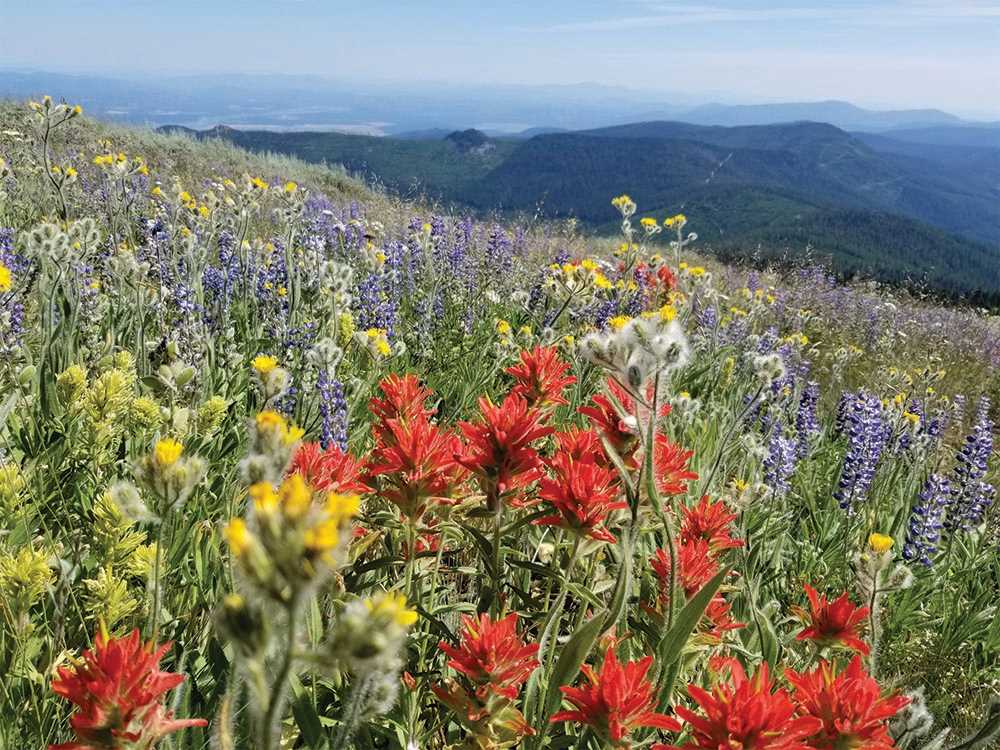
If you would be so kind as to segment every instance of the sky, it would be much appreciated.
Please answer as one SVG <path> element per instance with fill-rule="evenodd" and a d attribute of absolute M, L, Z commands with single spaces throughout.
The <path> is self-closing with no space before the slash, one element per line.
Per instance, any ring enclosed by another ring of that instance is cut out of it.
<path fill-rule="evenodd" d="M 1000 0 L 826 0 L 773 0 L 764 3 L 745 0 L 506 0 L 490 2 L 431 0 L 0 0 L 0 67 L 128 75 L 229 72 L 315 74 L 361 83 L 368 81 L 539 84 L 596 83 L 664 92 L 695 102 L 807 101 L 837 98 L 876 108 L 937 107 L 967 116 L 1000 118 Z"/>

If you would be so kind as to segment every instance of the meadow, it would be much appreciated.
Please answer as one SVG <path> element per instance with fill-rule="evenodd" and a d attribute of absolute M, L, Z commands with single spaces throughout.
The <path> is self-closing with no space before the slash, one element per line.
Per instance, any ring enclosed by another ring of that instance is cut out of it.
<path fill-rule="evenodd" d="M 573 223 L 498 223 L 388 197 L 336 170 L 207 141 L 99 125 L 74 106 L 47 100 L 0 107 L 0 748 L 119 748 L 604 748 L 794 750 L 987 749 L 1000 733 L 1000 522 L 992 461 L 1000 324 L 990 313 L 863 281 L 841 283 L 819 265 L 760 268 L 724 264 L 698 252 L 696 215 L 650 218 L 627 196 L 607 197 L 621 236 L 601 239 L 580 234 Z"/>

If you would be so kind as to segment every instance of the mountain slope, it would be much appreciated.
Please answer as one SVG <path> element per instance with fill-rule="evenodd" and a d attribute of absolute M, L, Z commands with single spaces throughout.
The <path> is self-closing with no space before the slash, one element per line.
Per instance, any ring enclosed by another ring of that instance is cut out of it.
<path fill-rule="evenodd" d="M 280 132 L 225 129 L 217 128 L 197 133 L 198 138 L 219 137 L 252 151 L 272 151 L 289 154 L 310 162 L 342 164 L 349 172 L 361 175 L 370 180 L 381 182 L 398 192 L 426 192 L 436 199 L 461 194 L 468 184 L 484 176 L 516 148 L 516 144 L 509 141 L 489 139 L 477 131 L 465 131 L 440 139 L 391 138 L 325 132 Z"/>
<path fill-rule="evenodd" d="M 528 212 L 550 217 L 576 216 L 595 230 L 611 229 L 615 223 L 609 197 L 626 192 L 651 216 L 683 211 L 693 217 L 693 228 L 714 247 L 727 252 L 750 251 L 774 255 L 802 252 L 807 246 L 829 255 L 842 270 L 867 271 L 893 280 L 930 274 L 933 284 L 951 290 L 1000 290 L 1000 282 L 993 267 L 1000 254 L 1000 182 L 974 158 L 958 164 L 926 158 L 905 143 L 880 136 L 856 137 L 828 124 L 808 122 L 766 126 L 721 127 L 662 121 L 639 123 L 578 132 L 544 134 L 523 140 L 489 138 L 479 131 L 459 131 L 437 140 L 408 140 L 336 134 L 217 130 L 200 135 L 217 135 L 252 150 L 286 152 L 311 161 L 341 162 L 351 171 L 375 178 L 400 193 L 417 188 L 429 195 L 485 211 Z"/>
<path fill-rule="evenodd" d="M 820 123 L 722 128 L 667 122 L 650 122 L 530 139 L 493 172 L 475 199 L 482 206 L 493 191 L 503 207 L 526 208 L 545 198 L 546 205 L 557 211 L 576 210 L 580 217 L 594 222 L 607 212 L 599 192 L 629 191 L 644 206 L 670 206 L 713 187 L 741 185 L 779 192 L 814 204 L 842 208 L 872 209 L 906 216 L 984 243 L 1000 243 L 1000 185 L 968 168 L 943 169 L 925 160 L 898 153 L 879 152 L 842 130 Z"/>

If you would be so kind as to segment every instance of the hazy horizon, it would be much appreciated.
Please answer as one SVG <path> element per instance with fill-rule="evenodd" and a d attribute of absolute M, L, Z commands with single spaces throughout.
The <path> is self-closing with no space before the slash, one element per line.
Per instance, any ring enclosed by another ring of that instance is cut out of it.
<path fill-rule="evenodd" d="M 833 7 L 809 0 L 764 3 L 732 0 L 699 3 L 629 0 L 613 5 L 595 1 L 535 3 L 509 2 L 497 7 L 472 7 L 456 0 L 411 6 L 376 0 L 362 6 L 317 0 L 217 1 L 209 7 L 191 0 L 163 4 L 140 0 L 123 7 L 109 0 L 39 0 L 28 6 L 0 10 L 5 39 L 0 68 L 125 77 L 229 74 L 315 76 L 356 85 L 470 86 L 599 85 L 655 93 L 682 105 L 718 101 L 731 104 L 842 100 L 873 109 L 939 109 L 975 119 L 1000 118 L 1000 1 L 962 0 L 944 6 L 927 0 L 849 1 Z M 44 44 L 43 40 L 67 40 L 66 44 Z"/>

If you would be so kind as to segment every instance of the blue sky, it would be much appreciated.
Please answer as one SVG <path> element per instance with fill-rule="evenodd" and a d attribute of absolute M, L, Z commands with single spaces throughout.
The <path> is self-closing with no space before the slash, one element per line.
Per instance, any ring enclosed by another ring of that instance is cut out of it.
<path fill-rule="evenodd" d="M 881 0 L 876 2 L 792 0 L 753 2 L 746 0 L 546 0 L 497 2 L 341 0 L 0 0 L 0 66 L 115 73 L 283 72 L 320 74 L 350 80 L 436 81 L 533 84 L 593 82 L 689 95 L 693 100 L 776 101 L 842 98 L 864 105 L 886 107 L 934 106 L 972 115 L 1000 116 L 1000 0 Z"/>

